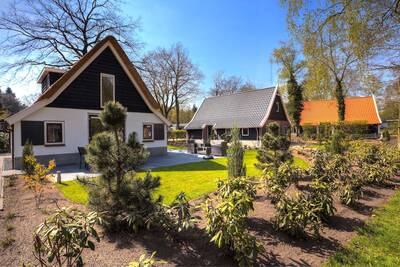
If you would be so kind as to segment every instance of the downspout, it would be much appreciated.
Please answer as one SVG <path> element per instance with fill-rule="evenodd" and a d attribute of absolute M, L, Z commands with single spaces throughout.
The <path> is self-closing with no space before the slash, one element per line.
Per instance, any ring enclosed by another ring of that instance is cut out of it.
<path fill-rule="evenodd" d="M 14 139 L 14 125 L 15 124 L 11 125 L 11 153 L 12 159 L 11 157 L 12 169 L 15 169 L 15 155 L 14 142 L 15 144 Z"/>

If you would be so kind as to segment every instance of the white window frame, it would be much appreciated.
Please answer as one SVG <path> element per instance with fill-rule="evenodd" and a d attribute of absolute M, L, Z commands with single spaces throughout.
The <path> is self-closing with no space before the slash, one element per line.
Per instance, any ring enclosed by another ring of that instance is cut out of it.
<path fill-rule="evenodd" d="M 63 121 L 44 121 L 44 136 L 45 140 L 44 144 L 49 146 L 54 145 L 65 145 L 65 122 Z M 47 124 L 61 124 L 62 126 L 62 142 L 51 143 L 47 142 Z"/>
<path fill-rule="evenodd" d="M 142 126 L 142 139 L 144 142 L 149 141 L 154 141 L 154 123 L 148 123 L 144 122 Z M 144 128 L 145 124 L 147 127 L 147 125 L 151 125 L 152 129 L 152 138 L 150 139 L 144 138 Z"/>
<path fill-rule="evenodd" d="M 100 73 L 100 107 L 103 107 L 103 101 L 102 97 L 103 99 L 102 92 L 102 78 L 105 77 L 111 77 L 113 82 L 113 101 L 115 101 L 115 75 L 104 73 Z"/>
<path fill-rule="evenodd" d="M 280 105 L 278 100 L 276 103 L 276 112 L 280 112 Z"/>
<path fill-rule="evenodd" d="M 249 136 L 249 128 L 241 128 L 241 135 L 244 136 Z M 244 134 L 244 131 L 242 131 L 246 129 L 247 130 L 247 134 Z"/>

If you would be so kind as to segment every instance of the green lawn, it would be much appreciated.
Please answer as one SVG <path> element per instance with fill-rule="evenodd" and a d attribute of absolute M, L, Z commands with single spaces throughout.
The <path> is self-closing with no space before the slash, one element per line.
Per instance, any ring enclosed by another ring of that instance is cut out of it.
<path fill-rule="evenodd" d="M 192 163 L 182 164 L 169 167 L 162 167 L 153 169 L 151 174 L 161 176 L 161 185 L 157 193 L 164 196 L 164 203 L 170 204 L 176 195 L 181 192 L 184 191 L 189 199 L 194 199 L 216 190 L 218 180 L 226 178 L 227 174 L 226 165 L 227 167 L 227 158 L 217 158 L 219 159 L 208 160 Z M 76 181 L 72 181 L 61 184 L 55 184 L 60 189 L 64 196 L 72 201 L 85 204 L 87 201 L 87 193 L 84 187 Z M 256 150 L 247 150 L 245 156 L 247 171 L 248 176 L 258 176 L 262 172 L 254 167 L 254 163 L 256 163 Z M 295 158 L 294 164 L 302 168 L 307 168 L 309 163 L 299 158 Z"/>
<path fill-rule="evenodd" d="M 328 266 L 400 266 L 400 191 L 398 191 L 385 206 L 384 208 L 377 210 L 374 214 L 372 219 L 363 227 L 359 229 L 359 234 L 351 240 L 344 250 L 333 255 L 325 265 Z"/>
<path fill-rule="evenodd" d="M 169 145 L 166 147 L 170 150 L 186 150 L 187 148 L 186 147 L 172 146 L 174 145 Z"/>

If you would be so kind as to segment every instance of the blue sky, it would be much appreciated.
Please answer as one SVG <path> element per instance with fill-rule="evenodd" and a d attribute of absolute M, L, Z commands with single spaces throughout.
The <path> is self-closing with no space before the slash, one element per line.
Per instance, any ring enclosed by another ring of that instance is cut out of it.
<path fill-rule="evenodd" d="M 249 1 L 207 0 L 136 0 L 126 2 L 122 8 L 125 13 L 135 18 L 140 18 L 141 24 L 141 30 L 138 35 L 139 39 L 145 44 L 144 51 L 160 47 L 167 47 L 176 42 L 181 42 L 188 52 L 194 63 L 198 65 L 205 77 L 201 87 L 204 94 L 211 87 L 213 76 L 217 71 L 223 71 L 229 75 L 237 75 L 253 82 L 260 88 L 276 84 L 277 66 L 270 66 L 270 57 L 272 50 L 278 46 L 280 41 L 285 41 L 288 37 L 285 20 L 285 9 L 279 4 L 279 0 L 253 0 Z M 28 94 L 36 90 L 35 83 L 31 82 L 25 85 L 18 84 L 12 85 L 18 97 Z M 195 102 L 201 100 L 202 96 L 198 96 Z"/>

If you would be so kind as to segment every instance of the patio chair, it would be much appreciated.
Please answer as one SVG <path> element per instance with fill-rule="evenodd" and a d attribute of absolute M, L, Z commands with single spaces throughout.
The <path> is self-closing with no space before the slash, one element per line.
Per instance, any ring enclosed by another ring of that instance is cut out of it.
<path fill-rule="evenodd" d="M 80 158 L 79 167 L 82 168 L 82 164 L 83 164 L 85 169 L 88 169 L 88 165 L 86 161 L 85 162 L 86 149 L 83 147 L 78 147 L 79 156 Z"/>

